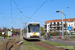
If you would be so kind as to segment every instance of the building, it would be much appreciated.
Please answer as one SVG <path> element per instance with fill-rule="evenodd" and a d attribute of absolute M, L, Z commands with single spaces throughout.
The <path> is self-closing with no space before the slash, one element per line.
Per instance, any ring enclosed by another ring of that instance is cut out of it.
<path fill-rule="evenodd" d="M 12 29 L 17 32 L 18 31 L 21 29 Z"/>
<path fill-rule="evenodd" d="M 53 32 L 62 32 L 62 19 L 55 19 L 57 20 L 53 20 L 45 21 L 44 24 L 44 31 L 46 32 L 50 32 L 48 31 Z M 66 25 L 65 23 L 65 19 L 63 19 L 63 24 L 64 32 L 65 32 L 67 28 L 68 31 L 68 27 L 71 26 L 72 28 L 71 32 L 75 32 L 75 18 L 69 18 L 71 19 L 66 19 Z"/>

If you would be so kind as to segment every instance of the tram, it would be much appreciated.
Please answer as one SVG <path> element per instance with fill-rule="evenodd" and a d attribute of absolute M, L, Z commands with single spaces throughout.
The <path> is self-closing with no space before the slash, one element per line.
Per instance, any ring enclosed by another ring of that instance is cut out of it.
<path fill-rule="evenodd" d="M 24 29 L 23 38 L 31 40 L 29 39 L 36 39 L 40 40 L 40 35 L 41 37 L 40 30 L 40 23 L 27 23 L 27 25 Z"/>

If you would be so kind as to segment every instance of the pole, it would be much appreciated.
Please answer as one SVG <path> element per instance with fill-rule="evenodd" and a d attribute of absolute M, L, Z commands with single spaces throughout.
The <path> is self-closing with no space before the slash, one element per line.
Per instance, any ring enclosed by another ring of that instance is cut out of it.
<path fill-rule="evenodd" d="M 23 29 L 23 35 L 24 33 L 25 23 L 24 22 Z"/>
<path fill-rule="evenodd" d="M 23 35 L 24 33 L 24 24 L 23 26 Z"/>
<path fill-rule="evenodd" d="M 71 8 L 67 7 L 68 8 L 69 16 L 69 26 L 70 24 L 70 9 Z M 69 31 L 70 33 L 70 37 L 71 35 L 71 31 Z"/>
<path fill-rule="evenodd" d="M 66 15 L 65 16 L 65 26 L 66 32 L 65 30 L 67 36 L 67 26 Z"/>
<path fill-rule="evenodd" d="M 23 28 L 23 35 L 25 32 L 24 33 L 25 29 L 24 28 L 26 27 L 26 23 L 25 21 Z"/>
<path fill-rule="evenodd" d="M 22 18 L 20 19 L 21 23 L 20 28 L 21 26 L 20 30 L 21 36 L 22 34 Z"/>
<path fill-rule="evenodd" d="M 5 28 L 3 26 L 4 37 L 5 40 Z"/>
<path fill-rule="evenodd" d="M 64 39 L 64 35 L 63 24 L 63 8 L 62 10 L 62 39 Z"/>
<path fill-rule="evenodd" d="M 67 7 L 69 11 L 69 25 L 70 23 L 70 11 L 69 7 Z"/>
<path fill-rule="evenodd" d="M 70 8 L 68 6 L 69 12 L 69 26 L 70 24 Z M 71 30 L 70 32 L 70 37 L 71 35 Z"/>
<path fill-rule="evenodd" d="M 20 31 L 20 41 L 22 38 L 22 18 L 20 19 L 21 23 L 20 28 L 21 26 Z"/>

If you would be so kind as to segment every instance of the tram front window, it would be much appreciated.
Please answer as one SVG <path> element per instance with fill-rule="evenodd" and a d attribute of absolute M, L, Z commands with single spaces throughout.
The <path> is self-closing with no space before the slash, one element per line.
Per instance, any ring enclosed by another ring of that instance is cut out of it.
<path fill-rule="evenodd" d="M 39 27 L 40 29 L 39 25 L 29 25 L 29 29 L 28 27 L 29 32 L 39 32 Z"/>

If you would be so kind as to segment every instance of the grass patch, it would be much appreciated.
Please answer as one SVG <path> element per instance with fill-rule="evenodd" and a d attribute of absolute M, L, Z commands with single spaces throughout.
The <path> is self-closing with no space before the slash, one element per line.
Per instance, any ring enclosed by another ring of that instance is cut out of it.
<path fill-rule="evenodd" d="M 2 36 L 0 36 L 0 37 L 4 37 Z"/>
<path fill-rule="evenodd" d="M 47 50 L 45 49 L 40 47 L 35 45 L 36 44 L 33 44 L 27 41 L 24 41 L 23 45 L 25 48 L 25 50 Z"/>
<path fill-rule="evenodd" d="M 75 50 L 75 46 L 70 46 L 63 44 L 51 42 L 46 41 L 42 41 L 42 42 L 50 44 L 56 46 L 69 49 L 71 50 Z"/>
<path fill-rule="evenodd" d="M 69 38 L 75 38 L 75 36 L 71 37 Z"/>

